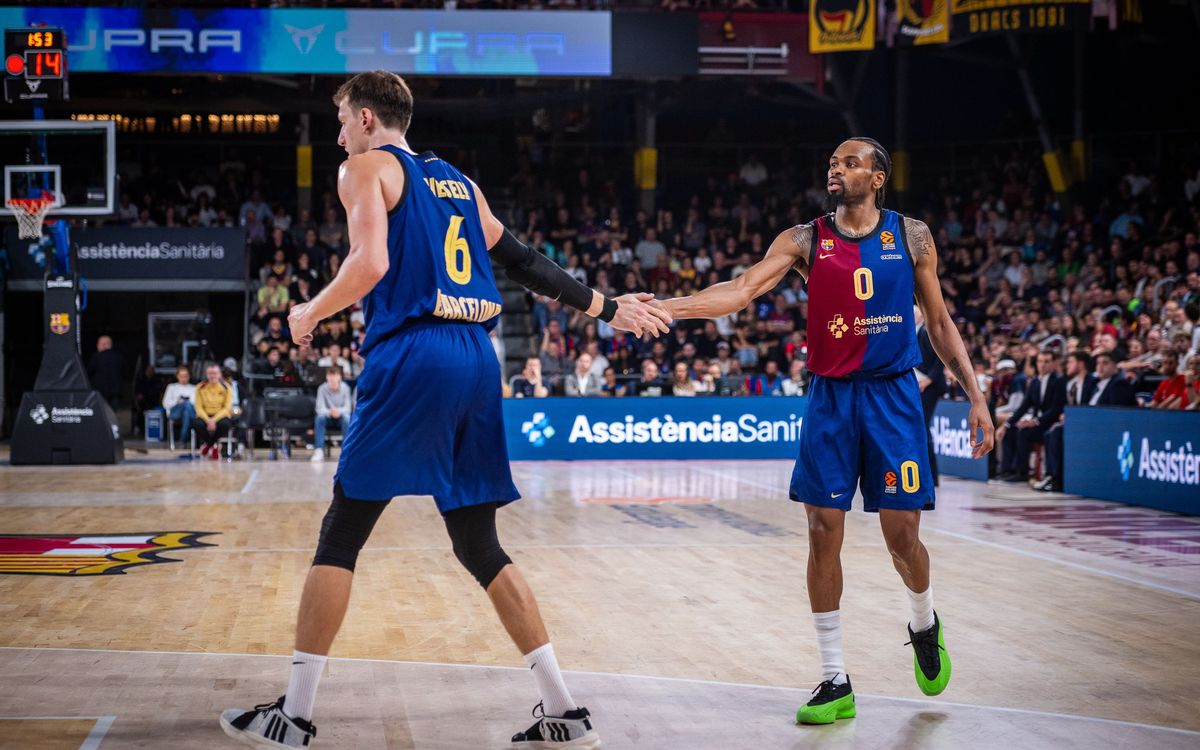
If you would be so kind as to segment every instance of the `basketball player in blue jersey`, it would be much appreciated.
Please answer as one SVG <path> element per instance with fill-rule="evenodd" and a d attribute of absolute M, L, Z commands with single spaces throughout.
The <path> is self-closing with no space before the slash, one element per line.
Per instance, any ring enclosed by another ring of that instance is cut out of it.
<path fill-rule="evenodd" d="M 929 556 L 918 536 L 921 510 L 933 510 L 934 492 L 928 457 L 928 437 L 914 368 L 920 361 L 913 318 L 913 298 L 920 304 L 935 351 L 969 395 L 973 456 L 978 458 L 993 448 L 993 430 L 984 397 L 977 387 L 968 353 L 945 307 L 937 275 L 937 254 L 927 225 L 881 207 L 892 161 L 881 145 L 869 138 L 853 138 L 841 144 L 829 160 L 827 190 L 834 212 L 778 235 L 762 260 L 733 281 L 712 286 L 691 297 L 662 302 L 674 318 L 714 318 L 739 311 L 776 286 L 793 267 L 807 278 L 809 295 L 808 366 L 814 376 L 790 490 L 791 499 L 805 504 L 809 527 L 808 589 L 824 675 L 811 700 L 797 712 L 798 723 L 826 724 L 856 715 L 854 696 L 843 662 L 839 608 L 843 584 L 840 557 L 846 512 L 858 487 L 866 511 L 878 512 L 885 542 L 910 598 L 909 641 L 914 650 L 914 674 L 919 687 L 927 696 L 941 693 L 952 674 L 940 620 L 933 609 Z"/>
<path fill-rule="evenodd" d="M 458 170 L 431 152 L 415 154 L 405 141 L 414 103 L 406 83 L 392 72 L 376 71 L 353 76 L 334 96 L 342 126 L 338 142 L 350 154 L 339 170 L 337 190 L 348 215 L 350 250 L 336 278 L 311 302 L 294 307 L 288 318 L 294 342 L 306 345 L 319 321 L 365 298 L 366 335 L 361 351 L 366 363 L 358 383 L 358 404 L 346 434 L 335 477 L 332 503 L 324 518 L 316 552 L 301 599 L 291 671 L 286 695 L 252 710 L 227 709 L 219 720 L 226 734 L 253 745 L 280 748 L 308 747 L 317 733 L 311 721 L 318 681 L 347 608 L 356 560 L 385 506 L 396 495 L 432 495 L 447 527 L 455 555 L 488 594 L 505 628 L 529 664 L 541 697 L 537 722 L 511 739 L 516 748 L 597 748 L 601 745 L 586 708 L 578 707 L 566 688 L 532 591 L 497 541 L 496 508 L 520 498 L 510 475 L 501 410 L 501 371 L 487 334 L 501 312 L 501 298 L 493 279 L 489 254 L 518 283 L 635 334 L 667 332 L 669 319 L 648 294 L 607 299 L 513 237 L 492 214 L 481 191 Z"/>

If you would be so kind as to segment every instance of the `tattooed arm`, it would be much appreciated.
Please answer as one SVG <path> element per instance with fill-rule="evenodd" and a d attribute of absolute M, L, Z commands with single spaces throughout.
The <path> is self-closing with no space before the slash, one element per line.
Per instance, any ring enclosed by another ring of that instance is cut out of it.
<path fill-rule="evenodd" d="M 813 231 L 811 223 L 797 226 L 778 235 L 769 248 L 763 260 L 750 267 L 743 275 L 731 281 L 713 285 L 689 297 L 664 300 L 660 304 L 676 319 L 715 318 L 745 309 L 755 298 L 774 288 L 793 267 L 802 273 L 807 271 Z"/>
<path fill-rule="evenodd" d="M 930 230 L 924 222 L 905 217 L 906 244 L 914 263 L 916 295 L 924 316 L 931 343 L 935 351 L 970 398 L 971 406 L 969 418 L 973 457 L 983 456 L 993 448 L 994 432 L 985 397 L 979 389 L 967 350 L 945 306 L 937 273 L 937 253 Z M 982 441 L 978 438 L 982 430 Z"/>

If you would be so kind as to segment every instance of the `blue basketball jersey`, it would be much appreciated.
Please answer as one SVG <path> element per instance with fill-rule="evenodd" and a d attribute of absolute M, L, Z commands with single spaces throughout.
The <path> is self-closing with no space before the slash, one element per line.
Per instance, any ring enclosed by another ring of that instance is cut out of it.
<path fill-rule="evenodd" d="M 496 286 L 473 190 L 466 176 L 431 152 L 416 155 L 387 144 L 379 148 L 394 155 L 405 171 L 405 184 L 399 203 L 389 212 L 388 227 L 389 270 L 364 300 L 366 335 L 361 351 L 365 356 L 376 343 L 419 319 L 436 319 L 483 325 L 488 331 L 494 326 L 501 311 L 501 296 Z"/>

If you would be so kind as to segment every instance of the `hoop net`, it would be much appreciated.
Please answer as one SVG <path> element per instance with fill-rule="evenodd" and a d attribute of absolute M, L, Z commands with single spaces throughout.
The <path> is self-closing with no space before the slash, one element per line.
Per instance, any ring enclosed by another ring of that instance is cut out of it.
<path fill-rule="evenodd" d="M 13 198 L 5 201 L 5 205 L 13 214 L 17 220 L 19 237 L 23 239 L 36 239 L 42 236 L 42 227 L 45 216 L 56 203 L 54 194 L 48 191 L 42 191 L 41 197 L 35 198 Z"/>

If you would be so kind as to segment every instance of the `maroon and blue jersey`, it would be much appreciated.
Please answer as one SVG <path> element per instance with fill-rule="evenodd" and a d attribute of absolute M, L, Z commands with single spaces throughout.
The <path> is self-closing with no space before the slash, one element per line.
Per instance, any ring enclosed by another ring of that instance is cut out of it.
<path fill-rule="evenodd" d="M 864 377 L 868 378 L 898 375 L 915 367 L 920 360 L 913 317 L 914 293 L 914 265 L 904 243 L 904 217 L 894 211 L 882 210 L 879 223 L 873 232 L 862 238 L 851 238 L 839 233 L 832 213 L 815 220 L 809 265 L 808 368 L 817 375 L 836 378 Z"/>
<path fill-rule="evenodd" d="M 849 238 L 839 232 L 831 214 L 815 220 L 809 268 L 808 367 L 814 375 L 789 494 L 792 500 L 814 505 L 849 510 L 857 489 L 862 495 L 863 510 L 933 510 L 934 492 L 928 447 L 928 436 L 919 389 L 913 370 L 920 360 L 913 319 L 914 266 L 904 242 L 903 216 L 883 209 L 878 226 L 865 238 Z"/>

